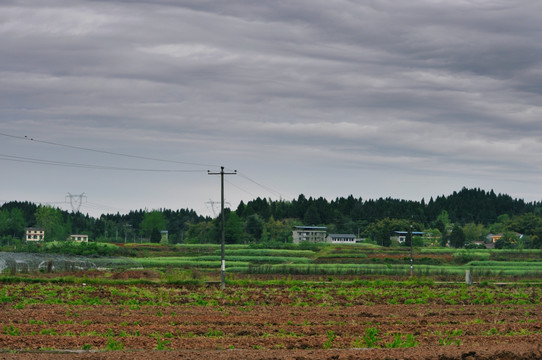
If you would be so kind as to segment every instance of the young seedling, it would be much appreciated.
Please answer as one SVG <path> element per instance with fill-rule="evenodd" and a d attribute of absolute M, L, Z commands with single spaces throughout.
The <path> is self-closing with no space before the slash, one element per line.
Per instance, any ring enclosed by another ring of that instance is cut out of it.
<path fill-rule="evenodd" d="M 330 349 L 333 347 L 333 343 L 336 338 L 336 336 L 333 331 L 328 331 L 327 335 L 328 337 L 328 339 L 324 342 L 323 347 L 325 349 Z"/>

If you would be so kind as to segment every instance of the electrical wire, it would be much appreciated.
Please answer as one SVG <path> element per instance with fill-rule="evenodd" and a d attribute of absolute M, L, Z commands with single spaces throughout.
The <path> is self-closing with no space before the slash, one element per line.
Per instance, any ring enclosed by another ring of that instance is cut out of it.
<path fill-rule="evenodd" d="M 36 139 L 32 137 L 24 136 L 18 136 L 0 132 L 0 135 L 3 136 L 12 138 L 40 143 L 50 145 L 93 152 L 124 157 L 163 162 L 179 164 L 196 166 L 209 167 L 218 167 L 218 165 L 214 164 L 195 163 L 191 162 L 187 162 L 149 157 L 128 154 L 116 152 L 95 149 L 77 146 L 70 145 L 47 141 Z"/>
<path fill-rule="evenodd" d="M 99 165 L 85 164 L 48 160 L 0 154 L 0 160 L 31 163 L 36 164 L 90 169 L 124 171 L 149 172 L 174 172 L 178 173 L 183 172 L 201 172 L 202 170 L 159 169 L 135 168 L 131 168 Z M 179 161 L 134 155 L 123 153 L 108 151 L 89 148 L 36 139 L 36 138 L 25 136 L 19 136 L 0 132 L 0 135 L 20 140 L 28 141 L 55 146 L 86 151 L 130 158 L 186 165 L 207 167 L 220 167 L 215 164 L 209 164 Z M 250 178 L 245 174 L 237 172 L 240 176 L 265 190 L 270 193 L 281 198 L 286 198 L 281 193 Z M 240 190 L 245 192 L 251 196 L 255 197 L 255 195 L 244 189 L 230 182 L 232 186 L 236 187 Z"/>
<path fill-rule="evenodd" d="M 129 210 L 127 209 L 119 208 L 112 206 L 101 204 L 87 201 L 82 204 L 82 207 L 86 207 L 90 208 L 94 210 L 115 210 L 124 212 L 128 212 Z"/>
<path fill-rule="evenodd" d="M 251 196 L 255 198 L 256 196 L 248 191 L 227 180 L 225 180 L 225 182 L 244 192 Z"/>
<path fill-rule="evenodd" d="M 0 159 L 9 161 L 18 162 L 31 163 L 35 164 L 68 167 L 91 169 L 106 170 L 124 171 L 147 172 L 169 172 L 173 173 L 186 172 L 204 172 L 204 170 L 195 170 L 173 169 L 157 169 L 137 168 L 133 168 L 110 166 L 98 165 L 64 162 L 49 160 L 32 158 L 16 156 L 10 155 L 0 154 Z"/>
<path fill-rule="evenodd" d="M 274 194 L 275 196 L 279 196 L 279 198 L 286 198 L 281 193 L 275 190 L 256 181 L 250 178 L 242 173 L 238 172 L 237 174 L 249 181 L 259 186 L 269 192 Z"/>

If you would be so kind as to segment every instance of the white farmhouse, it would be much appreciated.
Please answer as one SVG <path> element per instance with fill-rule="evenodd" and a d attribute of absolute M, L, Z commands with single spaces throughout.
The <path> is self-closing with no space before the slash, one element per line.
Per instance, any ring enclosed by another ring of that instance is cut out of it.
<path fill-rule="evenodd" d="M 30 227 L 26 228 L 26 237 L 25 235 L 26 242 L 35 242 L 44 241 L 44 230 L 43 228 L 33 227 Z"/>
<path fill-rule="evenodd" d="M 69 240 L 77 242 L 88 242 L 88 235 L 76 234 L 72 234 L 74 235 L 70 235 Z"/>

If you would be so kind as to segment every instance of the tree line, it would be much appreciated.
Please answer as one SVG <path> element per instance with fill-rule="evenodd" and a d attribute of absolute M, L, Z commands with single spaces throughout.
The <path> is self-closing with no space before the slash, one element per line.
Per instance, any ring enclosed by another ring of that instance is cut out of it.
<path fill-rule="evenodd" d="M 482 241 L 488 233 L 504 233 L 502 247 L 522 246 L 528 248 L 539 248 L 542 237 L 542 202 L 530 202 L 485 190 L 464 188 L 449 195 L 418 201 L 384 198 L 363 200 L 352 196 L 337 198 L 330 201 L 322 197 L 316 198 L 306 197 L 302 194 L 290 201 L 275 201 L 259 197 L 246 203 L 242 202 L 234 209 L 225 209 L 227 243 L 271 243 L 282 244 L 291 242 L 292 228 L 298 225 L 327 226 L 327 233 L 348 233 L 384 246 L 392 246 L 390 235 L 395 231 L 422 231 L 428 234 L 428 238 L 440 244 L 458 247 L 468 246 L 477 241 Z M 14 201 L 3 204 L 0 208 L 0 243 L 4 245 L 23 240 L 25 227 L 38 226 L 45 229 L 47 241 L 64 240 L 71 234 L 88 234 L 91 241 L 112 242 L 159 242 L 164 240 L 161 231 L 168 230 L 168 243 L 215 243 L 220 241 L 221 217 L 213 218 L 202 216 L 189 209 L 174 210 L 164 209 L 131 211 L 126 214 L 103 214 L 98 219 L 81 213 L 68 212 L 54 207 Z"/>

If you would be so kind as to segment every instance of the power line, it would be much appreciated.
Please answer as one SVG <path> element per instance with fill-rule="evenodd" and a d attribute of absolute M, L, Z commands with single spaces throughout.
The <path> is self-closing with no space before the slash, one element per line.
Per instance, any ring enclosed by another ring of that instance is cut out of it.
<path fill-rule="evenodd" d="M 244 189 L 237 185 L 227 180 L 225 180 L 227 183 L 242 191 L 255 198 L 256 196 L 245 189 Z"/>
<path fill-rule="evenodd" d="M 123 153 L 101 150 L 84 147 L 65 144 L 37 139 L 32 137 L 24 136 L 19 136 L 0 132 L 0 135 L 20 140 L 29 141 L 55 146 L 111 155 L 138 159 L 163 162 L 170 163 L 188 165 L 210 167 L 218 167 L 214 164 L 209 164 L 179 161 L 134 155 Z M 165 170 L 143 169 L 120 168 L 91 165 L 67 163 L 55 162 L 44 160 L 19 157 L 19 161 L 24 162 L 39 163 L 44 164 L 45 162 L 50 165 L 79 167 L 96 168 L 111 170 L 138 171 L 179 172 L 196 172 L 199 170 Z M 281 193 L 250 178 L 242 173 L 237 173 L 244 178 L 276 196 L 282 198 L 286 198 Z M 248 193 L 249 195 L 254 196 L 254 195 L 247 191 L 240 188 L 239 189 Z M 0 155 L 0 156 L 4 156 L 8 157 L 8 155 Z M 3 159 L 7 161 L 11 159 Z M 225 170 L 230 171 L 230 169 Z"/>
<path fill-rule="evenodd" d="M 124 171 L 147 172 L 178 172 L 200 172 L 204 170 L 161 169 L 134 168 L 76 163 L 24 157 L 0 154 L 0 160 L 56 166 L 82 168 L 90 169 Z M 32 137 L 24 136 L 19 136 L 0 132 L 0 135 L 20 140 L 67 148 L 104 154 L 144 160 L 156 161 L 168 163 L 207 167 L 215 167 L 218 165 L 191 162 L 187 162 L 149 157 L 116 152 L 71 145 L 37 139 Z M 242 177 L 281 199 L 286 197 L 270 187 L 266 186 L 242 173 L 237 173 Z M 229 183 L 233 186 L 245 192 L 254 198 L 255 195 L 244 189 L 234 184 Z"/>
<path fill-rule="evenodd" d="M 155 161 L 171 163 L 187 165 L 199 166 L 206 167 L 216 167 L 216 164 L 208 164 L 200 163 L 186 162 L 149 157 L 134 155 L 123 153 L 101 150 L 78 146 L 64 144 L 36 139 L 32 137 L 24 136 L 18 136 L 0 132 L 0 135 L 12 138 L 40 143 L 50 145 L 68 148 L 82 150 L 92 152 L 105 154 L 139 159 Z"/>
<path fill-rule="evenodd" d="M 110 210 L 114 210 L 126 212 L 130 211 L 129 209 L 119 208 L 113 206 L 97 203 L 86 201 L 83 206 L 86 207 L 88 207 L 95 210 L 101 210 L 105 209 Z"/>
<path fill-rule="evenodd" d="M 169 172 L 173 173 L 186 172 L 202 172 L 205 170 L 197 170 L 193 169 L 189 170 L 181 169 L 160 169 L 138 168 L 134 168 L 111 166 L 98 165 L 77 163 L 56 161 L 52 160 L 40 159 L 16 156 L 10 155 L 0 154 L 0 159 L 3 160 L 16 162 L 31 163 L 35 164 L 56 166 L 69 167 L 90 169 L 105 170 L 125 171 L 146 172 Z"/>
<path fill-rule="evenodd" d="M 279 197 L 281 200 L 286 197 L 282 194 L 281 193 L 250 178 L 246 175 L 242 173 L 238 172 L 236 170 L 225 168 L 228 171 L 233 171 L 245 179 L 260 187 L 270 193 L 274 195 Z M 247 190 L 240 187 L 226 180 L 229 184 L 235 187 L 253 197 L 257 196 L 253 194 Z"/>
<path fill-rule="evenodd" d="M 281 199 L 285 197 L 279 192 L 254 180 L 245 175 L 241 173 L 238 173 L 240 176 L 253 183 L 259 186 L 269 192 L 275 194 L 273 195 L 278 195 Z M 255 195 L 250 194 L 253 196 Z"/>

